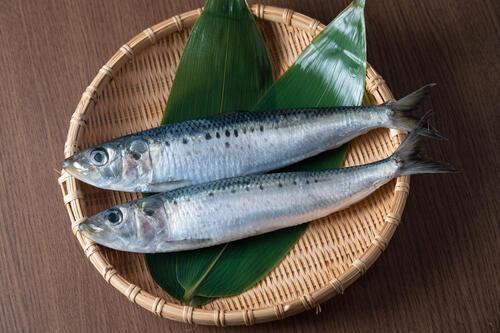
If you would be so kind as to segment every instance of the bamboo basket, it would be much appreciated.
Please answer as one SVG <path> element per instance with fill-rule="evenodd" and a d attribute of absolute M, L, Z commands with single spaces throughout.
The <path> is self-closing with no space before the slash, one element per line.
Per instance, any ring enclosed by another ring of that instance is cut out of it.
<path fill-rule="evenodd" d="M 97 245 L 81 236 L 77 227 L 88 216 L 114 205 L 139 198 L 140 194 L 101 190 L 79 182 L 63 171 L 59 179 L 65 204 L 71 221 L 71 227 L 86 256 L 105 280 L 131 301 L 161 317 L 188 323 L 223 326 L 228 325 L 249 325 L 281 319 L 314 308 L 331 297 L 340 294 L 369 268 L 387 246 L 399 223 L 409 190 L 409 177 L 400 177 L 385 185 L 368 198 L 348 209 L 311 223 L 302 237 L 278 266 L 261 281 L 240 295 L 217 299 L 200 307 L 185 306 L 158 287 L 148 272 L 143 255 L 116 251 Z M 121 47 L 100 70 L 85 91 L 71 119 L 64 151 L 65 158 L 80 150 L 110 139 L 159 125 L 180 57 L 192 26 L 203 10 L 197 9 L 173 17 L 143 31 Z M 256 4 L 251 6 L 270 56 L 275 78 L 283 74 L 307 45 L 325 27 L 320 22 L 292 10 Z M 364 164 L 390 156 L 400 142 L 399 133 L 392 130 L 378 129 L 356 139 L 351 143 L 344 166 Z M 365 84 L 377 104 L 394 98 L 381 77 L 368 65 Z"/>

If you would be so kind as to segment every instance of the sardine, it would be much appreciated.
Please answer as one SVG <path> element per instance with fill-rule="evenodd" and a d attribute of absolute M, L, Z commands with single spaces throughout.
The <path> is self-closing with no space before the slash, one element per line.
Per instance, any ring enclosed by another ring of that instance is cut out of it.
<path fill-rule="evenodd" d="M 204 183 L 219 179 L 262 173 L 289 165 L 327 150 L 335 148 L 372 129 L 380 127 L 393 128 L 408 131 L 414 129 L 419 120 L 409 114 L 429 92 L 432 84 L 424 87 L 394 103 L 375 106 L 279 110 L 263 112 L 241 112 L 165 125 L 116 139 L 78 153 L 64 160 L 63 168 L 77 179 L 100 188 L 124 191 L 160 192 L 190 185 Z M 435 137 L 440 135 L 430 126 L 419 134 Z"/>
<path fill-rule="evenodd" d="M 441 164 L 420 159 L 416 151 L 417 133 L 425 129 L 418 129 L 411 133 L 391 157 L 371 164 L 325 171 L 281 173 L 245 176 L 213 181 L 205 184 L 195 185 L 158 194 L 116 206 L 90 217 L 79 225 L 79 231 L 86 237 L 104 246 L 123 251 L 151 253 L 177 251 L 195 249 L 232 241 L 300 224 L 323 217 L 358 202 L 395 177 L 413 174 L 451 172 L 455 170 Z"/>

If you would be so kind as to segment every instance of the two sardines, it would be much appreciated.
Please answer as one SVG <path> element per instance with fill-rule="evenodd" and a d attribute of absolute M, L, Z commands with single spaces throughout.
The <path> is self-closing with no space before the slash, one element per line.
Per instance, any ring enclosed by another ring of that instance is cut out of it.
<path fill-rule="evenodd" d="M 395 177 L 412 174 L 449 172 L 454 170 L 432 162 L 423 161 L 419 158 L 415 147 L 419 136 L 426 129 L 417 127 L 406 139 L 392 156 L 381 161 L 361 166 L 324 171 L 283 173 L 247 176 L 213 181 L 209 183 L 182 188 L 159 194 L 116 206 L 89 218 L 79 226 L 80 232 L 88 238 L 100 244 L 119 250 L 150 253 L 167 252 L 200 248 L 244 238 L 303 223 L 328 215 L 356 203 Z"/>
<path fill-rule="evenodd" d="M 383 127 L 412 131 L 419 121 L 409 114 L 429 91 L 432 85 L 427 85 L 395 103 L 374 106 L 283 110 L 264 112 L 241 112 L 166 125 L 116 139 L 78 153 L 64 161 L 63 168 L 77 179 L 100 188 L 124 191 L 159 192 L 225 178 L 261 173 L 280 168 L 337 147 L 374 128 Z M 429 127 L 420 130 L 419 134 L 434 137 L 439 136 L 435 130 Z"/>

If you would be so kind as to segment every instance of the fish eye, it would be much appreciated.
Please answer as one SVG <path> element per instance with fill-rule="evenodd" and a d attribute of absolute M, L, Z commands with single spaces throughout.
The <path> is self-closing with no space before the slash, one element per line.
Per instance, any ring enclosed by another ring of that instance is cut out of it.
<path fill-rule="evenodd" d="M 112 225 L 117 225 L 121 223 L 122 219 L 122 214 L 120 210 L 115 208 L 111 208 L 113 209 L 109 209 L 106 213 L 106 220 Z"/>
<path fill-rule="evenodd" d="M 155 212 L 153 209 L 147 209 L 143 212 L 148 216 L 153 216 Z"/>
<path fill-rule="evenodd" d="M 106 164 L 108 160 L 108 155 L 105 149 L 101 148 L 95 148 L 95 149 L 91 151 L 90 156 L 92 163 L 98 166 L 101 166 Z"/>

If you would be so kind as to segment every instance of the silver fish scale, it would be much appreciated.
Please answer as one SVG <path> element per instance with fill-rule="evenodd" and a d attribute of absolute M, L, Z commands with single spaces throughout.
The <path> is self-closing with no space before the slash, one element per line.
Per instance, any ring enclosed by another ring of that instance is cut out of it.
<path fill-rule="evenodd" d="M 178 189 L 146 198 L 141 200 L 153 200 L 158 197 L 163 201 L 168 223 L 168 234 L 162 234 L 162 238 L 156 238 L 154 244 L 150 244 L 156 252 L 175 251 L 218 244 L 296 225 L 328 215 L 333 212 L 344 208 L 368 195 L 394 177 L 397 171 L 397 166 L 393 161 L 387 159 L 373 164 L 346 169 L 311 172 L 303 172 L 257 175 L 220 180 L 205 184 Z"/>
<path fill-rule="evenodd" d="M 153 174 L 152 183 L 160 184 L 158 190 L 169 190 L 169 182 L 175 187 L 191 185 L 212 180 L 269 171 L 291 164 L 331 148 L 336 147 L 369 130 L 387 123 L 388 117 L 383 107 L 364 108 L 362 112 L 356 107 L 334 109 L 305 109 L 274 112 L 242 112 L 211 118 L 199 119 L 155 128 L 135 135 L 149 139 Z"/>

